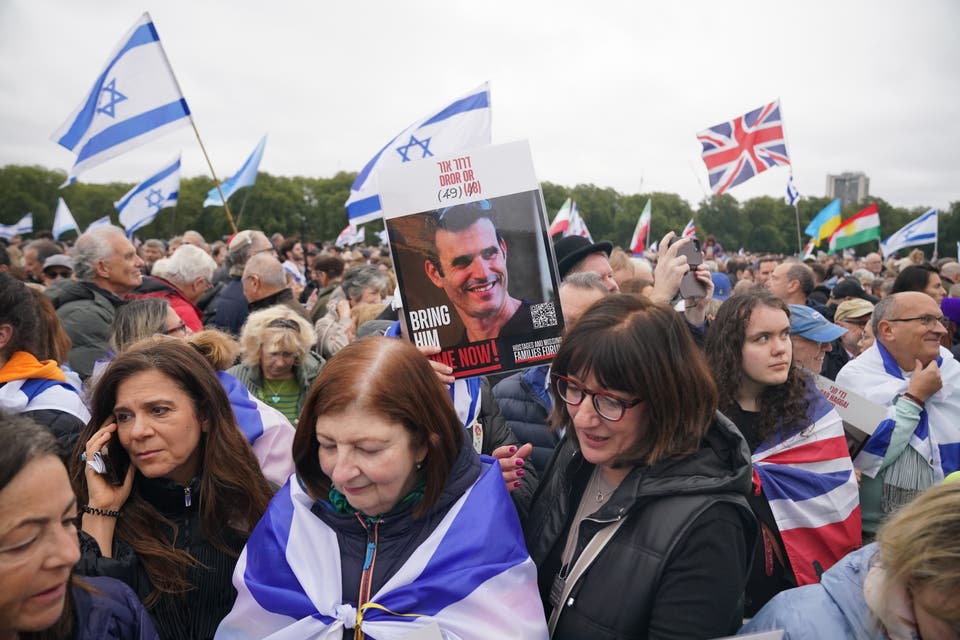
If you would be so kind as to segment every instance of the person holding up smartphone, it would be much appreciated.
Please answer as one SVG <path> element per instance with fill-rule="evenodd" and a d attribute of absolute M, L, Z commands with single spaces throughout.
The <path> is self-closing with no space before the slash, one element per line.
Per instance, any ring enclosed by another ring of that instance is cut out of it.
<path fill-rule="evenodd" d="M 130 586 L 146 606 L 162 639 L 212 639 L 218 624 L 232 606 L 236 596 L 230 577 L 244 543 L 265 509 L 272 493 L 250 448 L 236 424 L 227 396 L 210 364 L 186 342 L 164 338 L 140 343 L 118 356 L 104 372 L 93 393 L 91 419 L 81 436 L 70 470 L 82 515 L 78 574 L 115 576 Z"/>
<path fill-rule="evenodd" d="M 683 315 L 697 345 L 702 348 L 706 326 L 706 304 L 713 297 L 714 286 L 709 269 L 703 262 L 699 244 L 695 238 L 683 238 L 670 231 L 661 240 L 658 246 L 665 248 L 659 254 L 654 272 L 654 289 L 649 298 L 655 302 L 671 304 L 679 293 L 683 299 Z"/>

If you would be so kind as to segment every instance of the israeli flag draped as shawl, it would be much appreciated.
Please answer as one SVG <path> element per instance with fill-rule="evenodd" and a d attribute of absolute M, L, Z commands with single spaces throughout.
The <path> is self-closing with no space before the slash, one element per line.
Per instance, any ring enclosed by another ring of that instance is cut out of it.
<path fill-rule="evenodd" d="M 838 383 L 857 392 L 873 402 L 888 407 L 888 418 L 879 424 L 855 460 L 856 467 L 872 479 L 880 472 L 884 457 L 890 447 L 896 423 L 895 398 L 907 389 L 912 372 L 903 371 L 879 341 L 842 368 L 837 378 Z M 918 423 L 907 444 L 931 465 L 935 482 L 940 482 L 947 475 L 960 469 L 960 364 L 953 357 L 950 351 L 941 346 L 938 362 L 943 387 L 926 400 Z"/>
<path fill-rule="evenodd" d="M 481 476 L 450 509 L 438 526 L 371 600 L 376 605 L 365 608 L 359 627 L 369 640 L 397 640 L 435 621 L 446 638 L 548 638 L 536 577 L 536 569 L 525 548 L 516 513 L 503 482 L 498 463 L 485 457 Z M 314 501 L 303 491 L 295 474 L 273 499 L 267 512 L 255 529 L 239 559 L 232 581 L 239 594 L 233 609 L 219 627 L 216 637 L 225 639 L 318 640 L 341 640 L 344 630 L 356 626 L 359 612 L 345 601 L 341 589 L 340 555 L 336 533 L 310 511 Z"/>
<path fill-rule="evenodd" d="M 190 111 L 173 74 L 149 14 L 144 13 L 115 48 L 84 100 L 53 135 L 52 140 L 76 154 L 77 159 L 68 176 L 68 183 L 74 182 L 77 175 L 116 156 L 180 127 L 190 123 Z"/>
<path fill-rule="evenodd" d="M 382 217 L 381 207 L 376 180 L 377 173 L 385 166 L 391 166 L 490 144 L 491 138 L 491 108 L 488 82 L 456 99 L 448 105 L 411 125 L 385 145 L 361 170 L 351 188 L 351 192 L 345 204 L 350 222 L 358 225 Z"/>

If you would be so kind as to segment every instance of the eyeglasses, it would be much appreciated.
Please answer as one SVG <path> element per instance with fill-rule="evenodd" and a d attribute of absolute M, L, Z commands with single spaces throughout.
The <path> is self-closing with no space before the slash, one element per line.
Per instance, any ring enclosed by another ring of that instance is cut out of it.
<path fill-rule="evenodd" d="M 925 328 L 935 328 L 938 323 L 943 327 L 944 315 L 936 316 L 929 314 L 920 316 L 896 319 L 886 319 L 890 322 L 906 322 L 919 321 Z"/>
<path fill-rule="evenodd" d="M 579 406 L 589 394 L 592 398 L 592 403 L 595 410 L 602 418 L 614 422 L 620 421 L 624 416 L 627 410 L 641 403 L 641 399 L 626 401 L 604 391 L 594 391 L 575 381 L 563 375 L 552 373 L 557 392 L 563 402 L 573 406 Z"/>
<path fill-rule="evenodd" d="M 178 325 L 168 330 L 163 331 L 163 334 L 166 335 L 172 336 L 174 335 L 185 336 L 187 332 L 187 328 L 184 322 L 182 320 Z"/>

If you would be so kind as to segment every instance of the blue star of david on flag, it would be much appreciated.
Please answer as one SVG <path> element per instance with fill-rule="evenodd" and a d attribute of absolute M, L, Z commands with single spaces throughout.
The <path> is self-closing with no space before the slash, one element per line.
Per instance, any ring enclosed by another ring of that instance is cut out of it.
<path fill-rule="evenodd" d="M 119 212 L 119 219 L 129 236 L 155 219 L 161 209 L 176 206 L 180 180 L 180 160 L 179 155 L 153 175 L 134 187 L 118 201 L 113 204 Z"/>
<path fill-rule="evenodd" d="M 407 157 L 411 147 L 418 146 L 423 150 L 420 159 L 435 155 L 428 149 L 431 140 L 430 136 L 422 140 L 418 140 L 415 136 L 411 134 L 409 141 L 406 145 L 402 145 L 395 150 L 400 154 L 403 163 L 409 162 L 411 158 Z"/>
<path fill-rule="evenodd" d="M 402 165 L 406 163 L 490 144 L 491 105 L 489 87 L 485 84 L 458 98 L 409 126 L 381 147 L 357 175 L 345 204 L 350 222 L 357 225 L 382 217 L 382 213 L 376 177 L 382 169 Z"/>
<path fill-rule="evenodd" d="M 116 80 L 114 77 L 102 90 L 100 96 L 107 95 L 108 102 L 102 106 L 97 108 L 97 113 L 101 113 L 115 119 L 115 106 L 120 102 L 127 100 L 127 96 L 116 90 Z"/>
<path fill-rule="evenodd" d="M 155 211 L 159 211 L 162 203 L 164 199 L 162 190 L 158 189 L 151 189 L 146 198 L 147 206 L 154 209 Z"/>

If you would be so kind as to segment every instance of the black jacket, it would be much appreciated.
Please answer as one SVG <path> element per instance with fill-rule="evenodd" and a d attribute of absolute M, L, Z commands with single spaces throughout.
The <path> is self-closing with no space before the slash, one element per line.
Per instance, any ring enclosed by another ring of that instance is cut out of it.
<path fill-rule="evenodd" d="M 832 349 L 824 354 L 824 360 L 820 374 L 831 380 L 836 380 L 837 375 L 842 367 L 851 360 L 839 337 L 831 343 Z"/>
<path fill-rule="evenodd" d="M 544 365 L 515 373 L 497 383 L 493 388 L 493 393 L 506 419 L 506 423 L 520 442 L 533 444 L 533 450 L 530 459 L 539 474 L 546 469 L 560 438 L 548 428 L 547 422 L 551 408 L 551 400 L 545 383 L 548 367 Z"/>
<path fill-rule="evenodd" d="M 213 546 L 202 530 L 199 507 L 202 497 L 199 493 L 200 482 L 196 479 L 190 483 L 190 507 L 185 504 L 186 487 L 169 480 L 149 480 L 137 474 L 134 490 L 176 524 L 177 530 L 174 546 L 186 551 L 199 561 L 199 566 L 187 568 L 187 578 L 193 588 L 185 595 L 164 595 L 148 610 L 160 636 L 163 640 L 203 640 L 212 638 L 220 622 L 232 608 L 237 593 L 231 583 L 233 570 L 247 538 L 224 526 L 223 534 L 234 553 L 227 553 Z M 130 586 L 142 601 L 154 590 L 146 572 L 132 548 L 124 542 L 115 540 L 112 559 L 103 557 L 96 540 L 81 531 L 81 556 L 76 572 L 85 575 L 98 575 L 116 578 Z"/>
<path fill-rule="evenodd" d="M 582 522 L 574 554 L 574 562 L 592 536 L 609 523 L 628 518 L 571 591 L 553 637 L 563 639 L 710 638 L 734 633 L 740 626 L 743 591 L 756 538 L 756 523 L 744 497 L 751 487 L 752 474 L 748 446 L 731 422 L 718 413 L 698 451 L 689 456 L 633 469 L 606 504 Z M 549 589 L 560 568 L 560 558 L 571 522 L 594 467 L 584 459 L 569 431 L 545 475 L 524 528 L 528 548 L 538 568 L 541 594 L 549 617 Z"/>
<path fill-rule="evenodd" d="M 155 640 L 159 637 L 150 618 L 137 597 L 126 585 L 114 579 L 102 577 L 92 578 L 74 578 L 80 584 L 70 585 L 74 620 L 74 628 L 69 640 Z"/>

